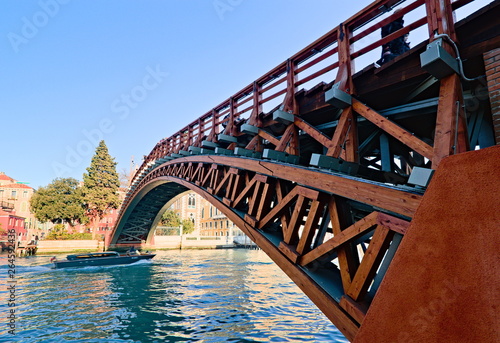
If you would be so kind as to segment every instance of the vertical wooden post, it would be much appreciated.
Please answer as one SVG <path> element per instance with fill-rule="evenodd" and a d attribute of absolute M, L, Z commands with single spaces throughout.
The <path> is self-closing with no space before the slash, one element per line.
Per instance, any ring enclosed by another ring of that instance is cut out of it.
<path fill-rule="evenodd" d="M 446 34 L 450 36 L 450 38 L 456 41 L 456 35 L 454 25 L 453 14 L 450 0 L 426 0 L 426 7 L 428 22 L 428 26 L 430 41 L 435 40 L 434 35 L 437 34 Z"/>
<path fill-rule="evenodd" d="M 328 150 L 327 155 L 337 157 L 343 156 L 347 161 L 358 162 L 358 140 L 356 115 L 351 107 L 344 109 L 341 115 L 336 129 L 332 139 L 332 145 Z M 350 94 L 354 94 L 354 87 L 352 79 L 354 64 L 351 58 L 351 46 L 349 41 L 352 35 L 348 26 L 341 24 L 338 30 L 338 44 L 339 66 L 335 82 L 339 89 Z"/>
<path fill-rule="evenodd" d="M 436 121 L 434 140 L 434 151 L 432 161 L 432 168 L 436 169 L 443 158 L 455 154 L 469 150 L 465 115 L 463 109 L 464 102 L 459 75 L 455 74 L 443 78 L 440 82 L 440 91 Z M 455 42 L 457 41 L 454 25 L 452 8 L 450 0 L 427 0 L 426 3 L 430 41 L 434 41 L 437 34 L 446 34 L 449 38 Z M 456 54 L 448 43 L 444 48 L 451 54 Z"/>
<path fill-rule="evenodd" d="M 295 95 L 296 91 L 296 85 L 295 87 L 296 82 L 295 65 L 294 61 L 288 58 L 287 63 L 287 79 L 286 77 L 287 85 L 287 90 L 286 95 L 284 101 L 284 111 L 294 113 L 292 114 L 299 115 L 299 110 Z"/>
<path fill-rule="evenodd" d="M 295 96 L 296 88 L 295 64 L 292 59 L 287 59 L 287 90 L 285 98 L 283 104 L 283 109 L 284 111 L 293 113 L 295 115 L 299 115 L 299 109 L 297 101 Z M 289 154 L 298 155 L 300 150 L 299 145 L 298 134 L 298 130 L 294 123 L 291 123 L 286 130 L 281 139 L 280 147 L 276 147 L 276 150 L 281 151 L 285 151 L 289 153 Z"/>
<path fill-rule="evenodd" d="M 219 133 L 217 121 L 218 118 L 217 117 L 218 112 L 214 109 L 212 111 L 212 128 L 210 133 L 207 139 L 211 141 L 215 141 L 216 139 L 217 134 Z"/>
<path fill-rule="evenodd" d="M 259 117 L 259 114 L 262 113 L 262 106 L 261 102 L 262 98 L 260 90 L 261 90 L 261 86 L 255 81 L 253 84 L 253 106 L 251 114 L 249 120 L 248 124 L 260 127 L 262 123 Z"/>

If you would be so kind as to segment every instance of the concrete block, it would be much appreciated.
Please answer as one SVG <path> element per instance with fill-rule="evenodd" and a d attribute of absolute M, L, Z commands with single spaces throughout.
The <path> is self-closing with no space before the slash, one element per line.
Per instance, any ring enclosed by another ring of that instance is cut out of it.
<path fill-rule="evenodd" d="M 261 159 L 262 157 L 262 153 L 257 151 L 236 147 L 234 152 L 235 154 L 236 155 L 253 158 Z"/>

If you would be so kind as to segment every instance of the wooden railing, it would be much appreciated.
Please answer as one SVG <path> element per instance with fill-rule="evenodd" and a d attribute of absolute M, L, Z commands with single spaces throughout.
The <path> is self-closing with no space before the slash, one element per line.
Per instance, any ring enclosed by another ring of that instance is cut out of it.
<path fill-rule="evenodd" d="M 355 94 L 352 83 L 352 75 L 357 71 L 354 66 L 354 61 L 362 56 L 379 49 L 384 44 L 422 27 L 427 26 L 428 38 L 432 41 L 434 33 L 448 33 L 454 35 L 450 14 L 437 5 L 442 2 L 452 10 L 456 10 L 474 0 L 416 0 L 412 1 L 398 0 L 377 0 L 370 5 L 271 70 L 168 138 L 162 139 L 153 149 L 145 159 L 134 178 L 151 162 L 182 150 L 188 150 L 189 146 L 200 147 L 203 140 L 216 142 L 218 133 L 234 136 L 241 135 L 237 123 L 243 122 L 260 127 L 260 115 L 280 106 L 283 110 L 299 116 L 295 95 L 299 88 L 324 82 L 329 83 L 333 81 L 340 83 L 341 89 L 351 94 Z M 383 38 L 373 38 L 383 26 L 408 14 L 418 17 L 401 29 Z M 387 15 L 396 6 L 399 10 Z"/>

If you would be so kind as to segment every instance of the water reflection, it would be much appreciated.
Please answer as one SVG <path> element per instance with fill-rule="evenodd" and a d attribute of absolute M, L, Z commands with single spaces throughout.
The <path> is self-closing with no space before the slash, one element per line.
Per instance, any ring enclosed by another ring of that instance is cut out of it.
<path fill-rule="evenodd" d="M 35 257 L 17 260 L 17 309 L 18 316 L 15 338 L 0 329 L 0 341 L 17 342 L 181 342 L 348 342 L 309 300 L 281 271 L 263 252 L 252 250 L 225 250 L 179 251 L 160 251 L 153 261 L 126 266 L 94 267 L 54 270 L 47 267 L 49 257 Z M 4 314 L 7 307 L 7 293 L 0 289 L 0 309 Z M 0 262 L 0 277 L 5 279 L 6 270 Z"/>

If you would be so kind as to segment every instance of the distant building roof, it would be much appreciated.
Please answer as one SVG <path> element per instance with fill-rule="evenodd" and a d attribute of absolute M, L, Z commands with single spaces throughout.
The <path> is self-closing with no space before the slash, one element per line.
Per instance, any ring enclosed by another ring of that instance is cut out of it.
<path fill-rule="evenodd" d="M 21 219 L 25 219 L 26 218 L 15 214 L 15 211 L 6 211 L 2 209 L 0 209 L 0 216 L 3 217 L 7 216 L 12 217 L 13 217 Z"/>
<path fill-rule="evenodd" d="M 34 189 L 31 187 L 26 185 L 26 184 L 15 183 L 12 183 L 8 184 L 0 185 L 0 188 L 19 188 L 30 189 Z"/>
<path fill-rule="evenodd" d="M 0 180 L 4 180 L 12 182 L 15 182 L 15 180 L 8 176 L 3 172 L 0 172 Z"/>

